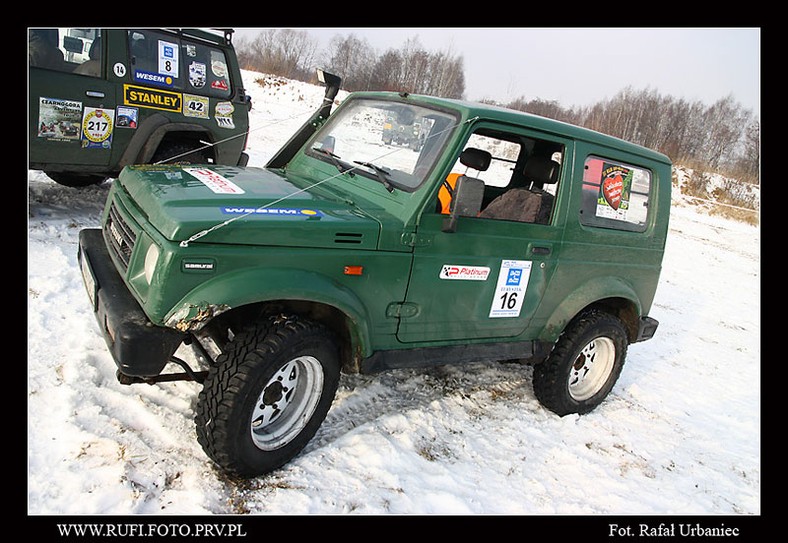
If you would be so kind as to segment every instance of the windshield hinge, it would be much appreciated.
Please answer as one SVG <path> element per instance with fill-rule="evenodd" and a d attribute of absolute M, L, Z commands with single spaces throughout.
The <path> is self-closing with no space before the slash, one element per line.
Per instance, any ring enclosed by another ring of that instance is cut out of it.
<path fill-rule="evenodd" d="M 407 232 L 402 234 L 401 239 L 402 244 L 411 247 L 425 247 L 431 245 L 431 236 L 425 236 L 421 235 L 417 232 Z"/>

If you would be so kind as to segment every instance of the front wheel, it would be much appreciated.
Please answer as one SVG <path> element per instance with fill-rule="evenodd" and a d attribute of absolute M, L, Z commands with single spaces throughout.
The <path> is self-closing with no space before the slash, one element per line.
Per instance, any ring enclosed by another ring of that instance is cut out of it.
<path fill-rule="evenodd" d="M 198 399 L 196 421 L 198 440 L 208 456 L 229 473 L 244 477 L 262 475 L 280 467 L 297 455 L 314 435 L 327 414 L 337 389 L 340 370 L 338 350 L 332 335 L 323 327 L 309 321 L 293 318 L 273 317 L 262 324 L 237 335 L 210 371 Z"/>
<path fill-rule="evenodd" d="M 612 389 L 622 371 L 628 345 L 628 338 L 623 325 L 619 319 L 607 313 L 592 311 L 581 316 L 570 324 L 547 359 L 535 366 L 533 377 L 534 393 L 542 405 L 561 416 L 573 413 L 582 414 L 589 412 L 602 403 Z"/>

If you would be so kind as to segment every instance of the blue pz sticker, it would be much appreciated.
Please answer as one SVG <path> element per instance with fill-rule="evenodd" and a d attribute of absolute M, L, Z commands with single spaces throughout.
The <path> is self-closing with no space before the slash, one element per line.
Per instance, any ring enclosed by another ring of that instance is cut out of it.
<path fill-rule="evenodd" d="M 506 283 L 508 285 L 519 285 L 522 277 L 522 269 L 518 268 L 513 268 L 508 271 L 508 275 Z"/>

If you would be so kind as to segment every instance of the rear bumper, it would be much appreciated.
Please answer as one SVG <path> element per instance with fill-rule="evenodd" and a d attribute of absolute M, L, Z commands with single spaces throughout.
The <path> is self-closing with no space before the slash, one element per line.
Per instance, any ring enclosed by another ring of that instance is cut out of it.
<path fill-rule="evenodd" d="M 78 258 L 87 291 L 102 334 L 120 372 L 128 376 L 151 377 L 159 375 L 186 336 L 184 333 L 168 328 L 157 326 L 150 322 L 139 304 L 129 291 L 113 263 L 105 243 L 100 229 L 85 229 L 80 231 Z"/>
<path fill-rule="evenodd" d="M 640 319 L 637 337 L 633 342 L 645 341 L 652 338 L 655 334 L 659 324 L 658 320 L 645 316 Z"/>

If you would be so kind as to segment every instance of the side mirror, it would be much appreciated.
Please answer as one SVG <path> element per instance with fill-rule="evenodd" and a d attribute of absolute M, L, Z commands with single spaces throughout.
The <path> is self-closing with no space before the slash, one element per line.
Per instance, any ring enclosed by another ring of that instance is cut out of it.
<path fill-rule="evenodd" d="M 443 232 L 451 233 L 456 231 L 456 225 L 458 217 L 477 217 L 480 211 L 483 199 L 485 186 L 483 181 L 479 179 L 468 177 L 463 175 L 458 178 L 454 189 L 454 193 L 452 197 L 449 216 L 444 222 L 442 229 Z"/>
<path fill-rule="evenodd" d="M 335 137 L 330 135 L 325 137 L 320 143 L 320 150 L 333 154 L 335 150 L 335 144 L 336 142 Z"/>

